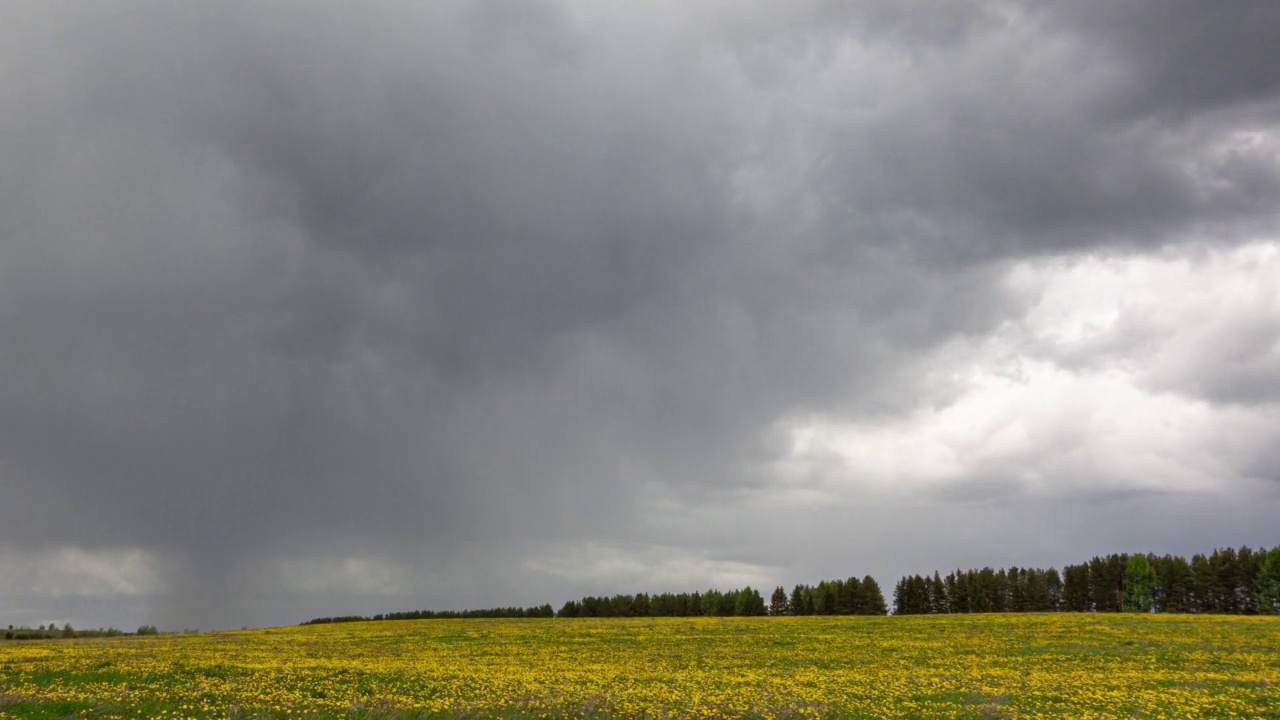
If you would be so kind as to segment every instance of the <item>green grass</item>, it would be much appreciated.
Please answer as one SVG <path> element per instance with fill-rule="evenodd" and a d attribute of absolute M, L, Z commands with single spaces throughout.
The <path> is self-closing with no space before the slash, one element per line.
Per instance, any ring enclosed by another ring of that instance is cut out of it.
<path fill-rule="evenodd" d="M 314 720 L 441 718 L 520 720 L 741 717 L 762 720 L 841 718 L 920 720 L 939 718 L 1280 718 L 1280 618 L 1035 614 L 932 617 L 865 617 L 388 621 L 189 635 L 0 644 L 0 718 L 310 718 Z"/>

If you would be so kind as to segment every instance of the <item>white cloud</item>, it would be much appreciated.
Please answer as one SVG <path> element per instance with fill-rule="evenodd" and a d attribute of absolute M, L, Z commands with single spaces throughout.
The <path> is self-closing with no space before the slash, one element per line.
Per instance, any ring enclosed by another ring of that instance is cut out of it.
<path fill-rule="evenodd" d="M 1091 258 L 1020 264 L 1009 279 L 1019 289 L 1043 288 L 1042 298 L 1023 321 L 1032 353 L 1041 354 L 1062 365 L 1116 366 L 1134 373 L 1139 382 L 1154 389 L 1214 396 L 1212 390 L 1225 380 L 1244 375 L 1273 387 L 1280 372 L 1280 245 L 1274 242 L 1256 242 L 1231 250 L 1193 249 L 1153 257 Z"/>
<path fill-rule="evenodd" d="M 1256 243 L 1232 250 L 1183 249 L 1155 257 L 1060 259 L 1019 264 L 1007 279 L 1019 291 L 1043 288 L 1038 300 L 1024 317 L 981 341 L 953 343 L 934 355 L 930 375 L 946 376 L 963 390 L 943 407 L 924 407 L 889 423 L 857 423 L 830 416 L 784 421 L 791 444 L 775 469 L 790 485 L 835 496 L 872 487 L 883 493 L 907 495 L 926 489 L 957 493 L 963 485 L 983 486 L 993 492 L 1060 496 L 1114 492 L 1226 492 L 1249 476 L 1278 437 L 1275 406 L 1266 394 L 1280 379 L 1280 250 L 1275 243 Z M 1250 403 L 1213 403 L 1228 389 L 1243 395 L 1251 386 L 1257 393 Z"/>
<path fill-rule="evenodd" d="M 103 549 L 87 549 L 72 547 L 58 547 L 29 550 L 0 546 L 0 576 L 7 578 L 0 586 L 0 596 L 9 595 L 20 597 L 49 598 L 107 596 L 140 596 L 163 592 L 159 560 L 155 555 L 139 548 Z"/>

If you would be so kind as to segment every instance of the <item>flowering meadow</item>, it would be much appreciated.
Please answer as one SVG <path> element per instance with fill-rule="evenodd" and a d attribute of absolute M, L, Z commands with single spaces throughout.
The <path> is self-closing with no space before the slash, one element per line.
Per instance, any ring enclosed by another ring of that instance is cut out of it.
<path fill-rule="evenodd" d="M 739 718 L 1280 718 L 1280 617 L 1086 614 L 993 614 L 966 616 L 461 620 L 352 623 L 215 633 L 0 643 L 0 718 Z"/>

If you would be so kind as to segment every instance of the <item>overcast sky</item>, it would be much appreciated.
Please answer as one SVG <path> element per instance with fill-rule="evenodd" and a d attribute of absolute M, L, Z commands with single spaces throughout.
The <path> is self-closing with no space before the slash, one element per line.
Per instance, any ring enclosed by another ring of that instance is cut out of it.
<path fill-rule="evenodd" d="M 10 0 L 0 9 L 0 623 L 205 629 L 292 623 L 319 615 L 552 603 L 587 594 L 782 585 L 872 573 L 888 591 L 903 573 L 988 565 L 1057 566 L 1107 552 L 1185 553 L 1280 543 L 1280 3 L 1176 0 L 1025 2 L 543 2 L 536 0 L 179 3 Z"/>

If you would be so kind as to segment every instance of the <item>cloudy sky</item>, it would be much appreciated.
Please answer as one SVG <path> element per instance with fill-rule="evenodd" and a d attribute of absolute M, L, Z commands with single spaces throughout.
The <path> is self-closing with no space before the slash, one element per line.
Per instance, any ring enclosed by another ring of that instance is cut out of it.
<path fill-rule="evenodd" d="M 1060 565 L 1110 551 L 1187 553 L 1280 540 L 1280 4 L 1181 0 L 1024 2 L 545 2 L 538 0 L 169 3 L 18 0 L 0 4 L 0 582 L 0 622 L 215 628 L 292 623 L 319 615 L 561 602 L 585 594 L 790 584 L 872 573 L 888 588 L 901 574 L 984 565 Z"/>

